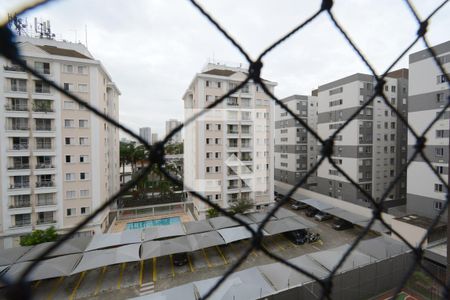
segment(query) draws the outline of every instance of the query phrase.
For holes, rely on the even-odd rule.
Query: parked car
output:
[[[284,234],[287,238],[295,244],[297,245],[301,245],[307,242],[307,236],[308,232],[304,229],[299,229],[301,230],[298,230],[286,232]]]
[[[295,210],[297,210],[304,209],[308,207],[308,205],[302,202],[296,201],[292,204],[291,203],[291,208]]]
[[[347,229],[352,228],[353,228],[353,224],[350,222],[343,219],[338,219],[333,223],[332,228],[338,231]]]
[[[307,217],[311,217],[315,216],[318,212],[318,210],[317,209],[313,207],[309,207],[305,212],[305,214]]]
[[[278,195],[274,197],[276,198],[274,200],[277,202],[281,201],[283,198],[283,196],[282,195]]]
[[[331,219],[332,217],[333,216],[325,212],[320,211],[314,216],[315,220],[316,220],[320,222]]]
[[[188,262],[188,260],[187,253],[177,253],[172,256],[173,260],[173,264],[176,266],[182,266],[187,264]]]

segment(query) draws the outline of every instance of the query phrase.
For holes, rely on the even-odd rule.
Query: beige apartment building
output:
[[[274,127],[274,104],[261,88],[250,81],[243,88],[226,99],[221,103],[184,128],[185,135],[184,142],[184,179],[185,189],[188,193],[188,199],[194,203],[194,214],[197,219],[204,219],[210,207],[188,192],[193,189],[227,210],[232,203],[241,199],[249,199],[253,204],[253,210],[263,209],[274,201],[274,141],[273,137]],[[235,68],[218,64],[208,64],[201,72],[197,73],[183,97],[185,110],[185,121],[240,84],[246,77],[247,70],[242,68]],[[264,81],[273,94],[276,82]]]
[[[36,78],[10,62],[0,57],[2,67],[0,74],[0,142],[0,235],[4,247],[14,246],[20,236],[34,229],[44,229],[54,225],[60,232],[71,228],[106,201],[119,187],[119,130]],[[28,65],[38,70],[51,80],[57,83],[113,118],[118,119],[118,98],[120,93],[102,64],[91,55],[84,45],[45,39],[19,37],[17,41],[20,52]],[[108,226],[108,211],[103,211],[83,230],[88,234],[103,232]]]

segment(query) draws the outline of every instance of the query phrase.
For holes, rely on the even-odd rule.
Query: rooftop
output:
[[[428,229],[431,225],[433,221],[431,219],[413,214],[410,214],[405,216],[394,218],[394,220],[396,220],[401,221],[412,225],[426,229]],[[446,224],[440,222],[434,227],[435,229],[439,227],[446,226]]]

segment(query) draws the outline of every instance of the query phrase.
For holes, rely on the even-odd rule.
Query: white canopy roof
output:
[[[266,222],[268,223],[264,226],[264,230],[270,235],[278,234],[280,233],[308,228],[309,227],[297,221],[293,218],[285,218],[278,220],[272,221]]]
[[[186,235],[186,233],[182,224],[178,223],[174,224],[158,226],[157,226],[146,228],[143,231],[143,240],[146,241],[159,239],[164,238],[179,236]]]
[[[192,251],[191,246],[188,240],[187,236],[182,236],[169,239],[157,241],[147,241],[142,244],[141,255],[141,259],[150,259],[150,258],[179,253]]]
[[[214,230],[213,228],[207,220],[202,220],[198,221],[195,221],[184,223],[186,234],[192,234],[197,233],[210,231]]]
[[[240,226],[236,227],[226,228],[218,230],[218,232],[222,237],[224,240],[226,244],[236,241],[251,238],[252,236],[251,232],[244,226]],[[258,226],[255,224],[250,224],[249,226],[256,231]]]
[[[84,252],[87,246],[90,242],[92,237],[88,236],[86,237],[72,238],[59,245],[55,250],[50,253],[47,257],[53,257]],[[29,251],[18,260],[20,262],[34,260],[38,258],[43,252],[56,242],[47,242],[40,244],[36,245]]]
[[[102,234],[94,235],[92,239],[86,248],[86,251],[88,251],[116,246],[127,245],[125,244],[141,243],[141,230],[128,230],[123,232]]]
[[[10,265],[14,263],[22,256],[30,250],[34,246],[28,246],[24,247],[19,247],[0,250],[0,266],[5,266]]]
[[[187,236],[189,243],[193,252],[199,249],[206,248],[214,246],[221,245],[225,244],[225,242],[221,235],[216,231],[209,231],[211,232],[207,232],[190,235]]]

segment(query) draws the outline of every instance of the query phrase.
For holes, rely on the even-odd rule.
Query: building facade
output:
[[[152,143],[152,135],[151,128],[149,127],[142,127],[144,128],[139,128],[139,136],[143,139],[149,144],[151,145]]]
[[[427,49],[409,55],[410,78],[408,114],[411,126],[420,134],[426,129],[429,124],[443,108],[449,100],[450,94],[449,84],[436,64],[434,60]],[[407,200],[407,211],[412,213],[431,218],[435,216],[443,207],[448,192],[445,187],[438,179],[421,157],[416,157],[409,166],[408,171]],[[429,131],[426,137],[426,146],[424,152],[438,173],[448,182],[449,170],[449,121],[450,113],[448,109],[441,118]],[[434,46],[433,49],[446,70],[450,70],[450,41]],[[408,131],[408,155],[412,155],[416,141],[414,136]],[[441,220],[447,222],[445,216]]]
[[[210,207],[192,195],[189,191],[195,190],[227,210],[231,204],[241,200],[248,200],[252,202],[254,210],[261,209],[274,201],[273,181],[274,175],[273,163],[274,153],[274,112],[273,103],[260,87],[252,83],[248,83],[243,88],[226,99],[214,108],[209,110],[202,116],[186,126],[184,144],[184,179],[185,189],[188,194],[188,199],[194,202],[194,215],[199,219],[204,219],[207,215],[207,211]],[[245,80],[247,70],[240,68],[234,68],[216,64],[208,64],[201,73],[197,73],[183,97],[186,119],[199,112]],[[277,83],[266,81],[267,85],[272,92]]]
[[[151,141],[153,145],[154,144],[158,142],[159,141],[158,134],[156,133],[152,133],[151,137]]]
[[[103,120],[93,115],[90,111],[56,91],[47,84],[25,72],[19,67],[1,58],[0,92],[2,103],[0,107],[0,212],[0,232],[5,247],[12,247],[17,241],[17,237],[36,229],[42,229],[52,226],[61,231],[72,228],[87,215],[101,205],[119,188],[119,131]],[[44,39],[19,37],[17,41],[19,49],[27,63],[54,81],[113,118],[118,119],[118,98],[120,93],[101,63],[93,57],[83,45]],[[108,211],[104,211],[85,227],[88,234],[105,231],[108,223]]]
[[[338,165],[356,182],[378,202],[385,191],[406,162],[406,127],[397,116],[385,103],[381,97],[376,97],[371,104],[367,106],[336,136],[333,156],[334,162]],[[329,137],[361,107],[373,95],[376,82],[373,76],[359,73],[319,86],[318,93],[318,133],[324,139]],[[353,185],[326,160],[320,166],[317,173],[317,191],[328,196],[361,205],[369,207],[370,203],[357,188]],[[403,116],[407,117],[408,70],[401,69],[390,73],[386,78],[384,93],[388,100]],[[404,175],[399,182],[388,195],[384,203],[385,208],[405,205],[406,187],[406,176]]]
[[[166,122],[165,132],[166,136],[169,135],[170,132],[180,125],[181,125],[181,122],[175,119],[171,119],[167,121]],[[180,143],[182,142],[182,138],[181,131],[178,131],[170,140],[170,142],[175,143]]]
[[[277,105],[275,109],[275,186],[278,182],[282,182],[292,186],[296,185],[307,172],[313,167],[317,160],[317,140],[297,120],[281,107]],[[317,131],[317,96],[293,95],[281,100],[287,107],[306,123],[312,130]],[[317,174],[313,173],[301,188],[316,190],[317,183],[316,178]]]

